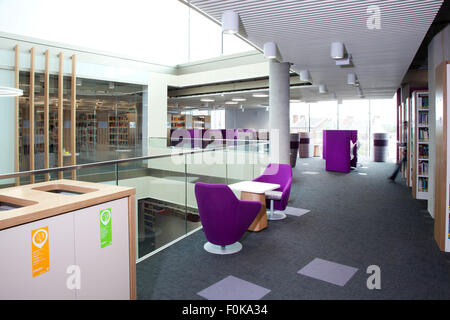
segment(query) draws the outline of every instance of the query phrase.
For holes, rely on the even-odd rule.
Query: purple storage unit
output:
[[[357,130],[323,130],[323,157],[326,161],[326,170],[330,171],[345,172],[350,172],[350,167],[356,167],[357,163],[357,151],[356,144],[351,151],[350,140],[355,145],[357,141]],[[350,156],[352,151],[353,159]]]
[[[350,167],[351,163],[350,158],[350,148],[351,132],[347,130],[328,130],[324,131],[326,142],[326,162],[326,171],[334,171],[347,173],[350,172]]]

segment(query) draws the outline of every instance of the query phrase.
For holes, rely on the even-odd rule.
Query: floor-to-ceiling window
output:
[[[339,105],[337,101],[325,101],[313,103],[305,103],[303,102],[290,104],[290,128],[291,132],[311,132],[311,143],[317,145],[322,146],[323,134],[323,130],[331,129],[350,130],[358,130],[358,136],[359,146],[358,155],[361,157],[371,157],[373,153],[373,133],[389,133],[388,158],[389,161],[395,161],[396,151],[396,95],[391,99],[366,99],[344,100]]]
[[[314,145],[319,145],[320,150],[322,149],[323,137],[323,130],[330,130],[337,129],[337,101],[323,101],[309,104],[310,116],[310,131],[311,135],[310,139],[310,143]]]
[[[369,105],[369,100],[364,99],[360,99],[356,100],[343,100],[342,104],[339,105],[339,130],[358,130],[358,141],[359,143],[358,156],[363,157],[368,157],[370,148],[370,135],[369,112],[370,114]]]
[[[290,103],[290,129],[292,133],[303,132],[309,132],[309,103],[300,102],[298,103]]]

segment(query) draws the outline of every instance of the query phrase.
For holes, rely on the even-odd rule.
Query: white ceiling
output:
[[[329,92],[335,92],[338,99],[357,99],[355,88],[347,84],[347,73],[357,73],[365,98],[391,98],[399,86],[422,41],[441,5],[442,0],[380,0],[376,1],[360,0],[283,0],[191,0],[191,4],[219,22],[224,10],[233,10],[238,13],[247,34],[247,39],[260,48],[267,42],[272,41],[277,43],[283,61],[293,63],[292,70],[309,69],[315,86],[322,82],[327,85]],[[343,68],[336,66],[335,62],[330,56],[330,44],[337,41],[343,42],[348,52],[352,55],[354,68]],[[366,9],[371,5],[379,5],[381,16],[381,28],[370,30],[367,26],[367,20],[370,15]],[[305,88],[306,100],[322,100],[323,96]]]

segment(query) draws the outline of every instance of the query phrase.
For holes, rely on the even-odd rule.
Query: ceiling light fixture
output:
[[[331,45],[331,58],[336,60],[345,58],[344,57],[344,44],[340,42],[333,42]]]
[[[232,98],[232,101],[237,101],[238,102],[245,101],[248,99],[240,97],[235,97],[237,98]]]
[[[239,103],[236,101],[226,101],[225,104],[228,105],[235,105]]]
[[[4,87],[0,86],[0,97],[7,97],[22,96],[23,94],[23,90],[10,87]]]
[[[357,87],[356,89],[357,93],[357,96],[362,97],[363,95],[363,93],[361,87]]]
[[[239,15],[235,12],[232,10],[227,10],[222,13],[222,32],[226,34],[235,34],[239,32]]]
[[[268,97],[268,95],[263,93],[256,93],[251,96],[261,98]]]
[[[273,42],[266,42],[264,45],[264,54],[265,58],[270,59],[276,59],[277,57],[277,45]]]
[[[208,98],[201,98],[200,101],[203,102],[214,102],[215,100],[216,99]]]
[[[349,75],[348,73],[347,83],[350,85],[356,85],[356,74],[352,73],[350,73]]]
[[[352,56],[353,55],[349,54],[345,58],[336,60],[336,65],[339,66],[350,66],[352,63]]]
[[[299,76],[300,76],[300,80],[302,81],[306,81],[310,82],[311,81],[310,74],[308,70],[301,70]]]

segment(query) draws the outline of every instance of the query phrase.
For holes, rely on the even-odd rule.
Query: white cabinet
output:
[[[0,231],[0,299],[130,299],[130,266],[128,220],[128,197],[120,199],[28,223]],[[32,277],[32,256],[31,231],[48,227],[49,259],[49,270],[37,276]],[[112,243],[101,249],[100,234],[100,211],[104,209],[111,209],[111,225]],[[80,289],[67,288],[67,280],[75,273],[67,273],[68,266],[79,266]]]
[[[68,266],[75,264],[74,253],[74,226],[73,213],[68,213],[61,215],[49,218],[7,229],[0,231],[0,299],[75,299],[75,291],[67,288],[66,283],[68,276],[66,270]],[[34,230],[48,226],[49,255],[50,267],[48,271],[35,277],[32,276],[32,256],[31,233]]]
[[[128,203],[128,198],[123,198],[83,209],[74,212],[75,246],[75,260],[81,271],[81,286],[77,293],[77,299],[130,299],[129,266]],[[112,244],[101,249],[100,240],[100,220],[99,215],[101,210],[111,208]]]

